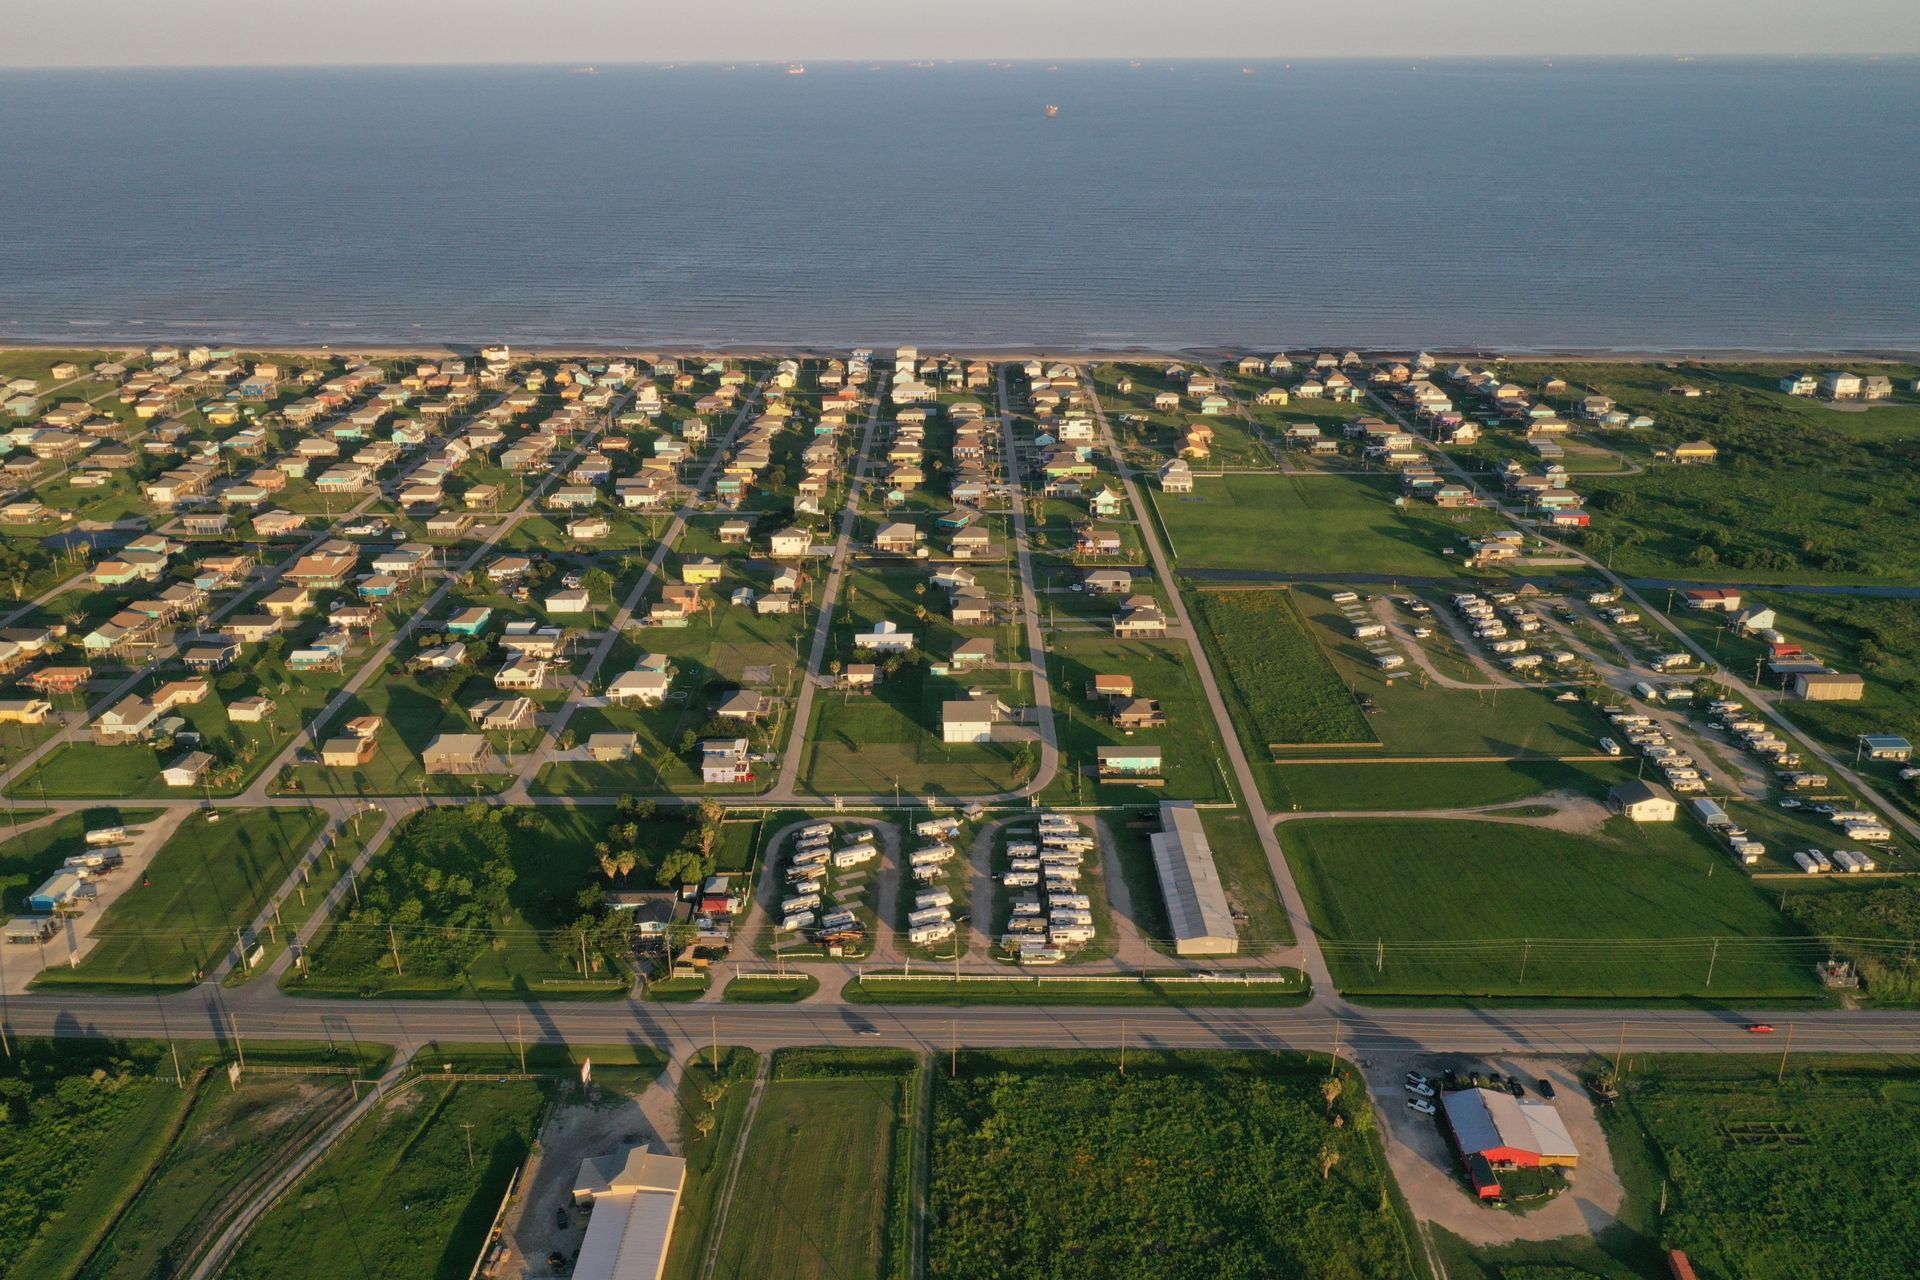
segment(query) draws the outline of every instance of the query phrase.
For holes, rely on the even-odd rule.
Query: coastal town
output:
[[[978,355],[906,345],[829,352],[555,351],[498,346],[413,352],[183,348],[0,352],[0,881],[2,1026],[27,1036],[70,1018],[153,1040],[214,1036],[237,1090],[276,1039],[324,1045],[344,1095],[260,1140],[274,1169],[173,1225],[176,1275],[267,1275],[301,1236],[289,1205],[406,1126],[386,1097],[420,1078],[562,1080],[580,1105],[544,1115],[539,1092],[449,1124],[521,1125],[458,1237],[477,1275],[728,1276],[805,1243],[825,1252],[793,1275],[901,1274],[979,1226],[927,1227],[925,1149],[960,1169],[926,1109],[1000,1107],[967,1072],[1065,1089],[1066,1070],[1019,1059],[1092,1007],[1140,1072],[1187,1049],[1303,1051],[1269,1083],[1312,1095],[1311,1182],[1396,1205],[1394,1257],[1350,1274],[1447,1274],[1446,1257],[1618,1228],[1679,1277],[1695,1265],[1644,1223],[1646,1189],[1609,1145],[1681,1142],[1654,1095],[1624,1116],[1635,1053],[1787,1054],[1912,1052],[1914,875],[1920,872],[1920,563],[1911,534],[1920,443],[1920,367],[1877,361],[1800,364],[1556,359],[1398,351]],[[818,1234],[771,1212],[784,1180],[821,1177],[800,1134],[834,1112],[884,1152]],[[48,1260],[142,1256],[112,1223],[85,1244],[36,1242]],[[1496,1035],[1472,1014],[1504,1003],[1551,1012]],[[585,1105],[596,1080],[634,1085],[613,1113]],[[940,1172],[936,1222],[971,1184]]]

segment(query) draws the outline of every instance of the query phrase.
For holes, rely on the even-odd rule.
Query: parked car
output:
[[[1508,1075],[1506,1082],[1507,1091],[1515,1098],[1524,1097],[1525,1089],[1517,1077]]]
[[[556,1228],[563,1230],[569,1226],[569,1216],[564,1206],[556,1209]]]
[[[1551,1081],[1544,1077],[1537,1080],[1537,1089],[1543,1097],[1550,1100],[1555,1097],[1555,1090]]]
[[[1431,1086],[1423,1082],[1408,1081],[1405,1086],[1407,1090],[1423,1098],[1431,1098],[1435,1092]]]
[[[1423,1115],[1431,1116],[1436,1114],[1436,1109],[1433,1103],[1422,1098],[1408,1098],[1406,1105],[1409,1109]]]

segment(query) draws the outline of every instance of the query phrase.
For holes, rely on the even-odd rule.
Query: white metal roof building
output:
[[[685,1172],[683,1158],[652,1153],[638,1146],[610,1155],[583,1160],[573,1189],[576,1201],[593,1201],[587,1230],[572,1273],[576,1280],[658,1280],[664,1271]]]
[[[1516,1099],[1506,1092],[1484,1089],[1467,1089],[1443,1093],[1440,1098],[1447,1120],[1463,1156],[1481,1155],[1495,1165],[1537,1166],[1542,1165],[1576,1166],[1578,1150],[1552,1103]]]
[[[1240,950],[1233,918],[1199,813],[1191,802],[1163,802],[1160,807],[1162,831],[1149,837],[1156,871],[1167,908],[1178,955],[1228,955]]]

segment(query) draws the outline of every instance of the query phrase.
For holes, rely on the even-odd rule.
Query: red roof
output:
[[[1667,1261],[1672,1280],[1697,1280],[1696,1273],[1684,1251],[1677,1249],[1668,1251]]]

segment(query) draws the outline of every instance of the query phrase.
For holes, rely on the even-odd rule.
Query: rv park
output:
[[[1920,1042],[1920,367],[1867,360],[1715,364],[1326,351],[1058,357],[883,348],[831,352],[528,352],[504,346],[414,354],[176,349],[0,352],[0,993],[10,1122],[0,1155],[0,1273],[66,1276],[339,1276],[355,1249],[417,1275],[1193,1275],[1229,1235],[1254,1275],[1910,1275]],[[1818,1223],[1769,1253],[1766,1223],[1791,1212]]]

